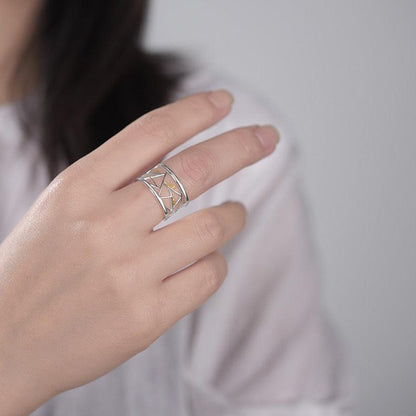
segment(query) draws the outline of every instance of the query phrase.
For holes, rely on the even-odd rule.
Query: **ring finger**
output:
[[[243,229],[245,222],[245,208],[240,202],[234,202],[228,201],[220,205],[199,210],[167,226],[157,230],[150,234],[147,239],[146,249],[149,250],[149,255],[164,253],[168,253],[164,258],[164,262],[156,260],[157,268],[156,277],[162,279],[195,261],[213,252],[221,247]],[[180,239],[176,238],[180,235]]]

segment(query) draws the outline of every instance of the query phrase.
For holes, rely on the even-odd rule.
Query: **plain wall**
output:
[[[230,72],[270,99],[285,115],[295,129],[300,146],[303,177],[322,266],[326,305],[343,336],[358,383],[356,415],[414,416],[416,412],[416,319],[414,304],[416,292],[416,196],[416,136],[416,1],[354,0],[350,1],[298,0],[157,0],[152,4],[146,39],[149,49],[172,49],[197,55],[199,59]]]

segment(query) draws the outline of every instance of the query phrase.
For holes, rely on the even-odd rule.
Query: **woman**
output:
[[[344,383],[337,348],[320,311],[316,264],[296,168],[296,148],[277,116],[262,100],[225,76],[205,68],[181,67],[179,57],[146,53],[140,43],[148,2],[135,0],[87,2],[42,0],[27,2],[13,2],[1,1],[1,87],[0,128],[2,197],[0,263],[0,395],[2,415],[111,415],[278,415],[341,414]],[[272,126],[260,128],[266,124],[279,125],[280,139]]]

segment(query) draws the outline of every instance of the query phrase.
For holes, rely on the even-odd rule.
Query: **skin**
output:
[[[214,93],[207,91],[194,94],[145,114],[96,149],[65,169],[47,186],[0,247],[0,407],[4,416],[25,416],[58,393],[87,383],[107,373],[146,348],[183,316],[196,309],[220,287],[227,273],[227,262],[217,250],[244,228],[246,212],[242,204],[231,202],[201,210],[155,231],[152,230],[163,218],[162,208],[146,186],[134,179],[161,160],[170,151],[188,139],[216,123],[230,112],[233,97],[225,89]],[[254,125],[236,128],[191,147],[164,161],[182,181],[191,201],[216,184],[273,152],[279,138],[275,127]]]
[[[12,232],[0,246],[0,399],[4,415],[25,415],[55,395],[98,378],[146,348],[181,317],[198,307],[221,286],[227,270],[226,261],[217,250],[244,228],[245,208],[235,201],[201,210],[158,230],[152,230],[164,217],[156,199],[142,183],[132,180],[180,143],[215,123],[229,112],[232,97],[225,91],[219,91],[219,97],[225,102],[220,110],[210,101],[208,92],[194,94],[145,114],[102,145],[61,172],[42,193]],[[278,136],[272,127],[247,126],[234,129],[184,150],[165,162],[181,180],[191,200],[230,175],[268,155],[274,150]],[[261,142],[255,131],[262,131],[264,136]]]

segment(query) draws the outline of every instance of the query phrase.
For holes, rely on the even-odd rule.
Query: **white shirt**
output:
[[[273,154],[222,182],[176,213],[164,226],[196,210],[231,199],[244,202],[248,212],[246,227],[243,232],[221,249],[228,261],[229,271],[224,284],[204,305],[178,322],[147,349],[104,376],[88,384],[58,395],[32,414],[38,416],[125,416],[235,416],[321,416],[345,414],[346,398],[346,380],[341,351],[331,328],[321,310],[319,286],[319,268],[311,237],[311,226],[300,178],[298,146],[277,112],[265,99],[223,73],[207,68],[200,68],[192,75],[187,77],[173,95],[173,100],[198,91],[226,88],[235,96],[233,108],[227,117],[169,153],[167,157],[190,145],[239,126],[271,123],[280,130],[281,140]],[[22,132],[17,122],[14,102],[0,106],[0,242],[7,235],[48,183],[45,166],[38,158],[38,150],[34,144],[19,150]]]

